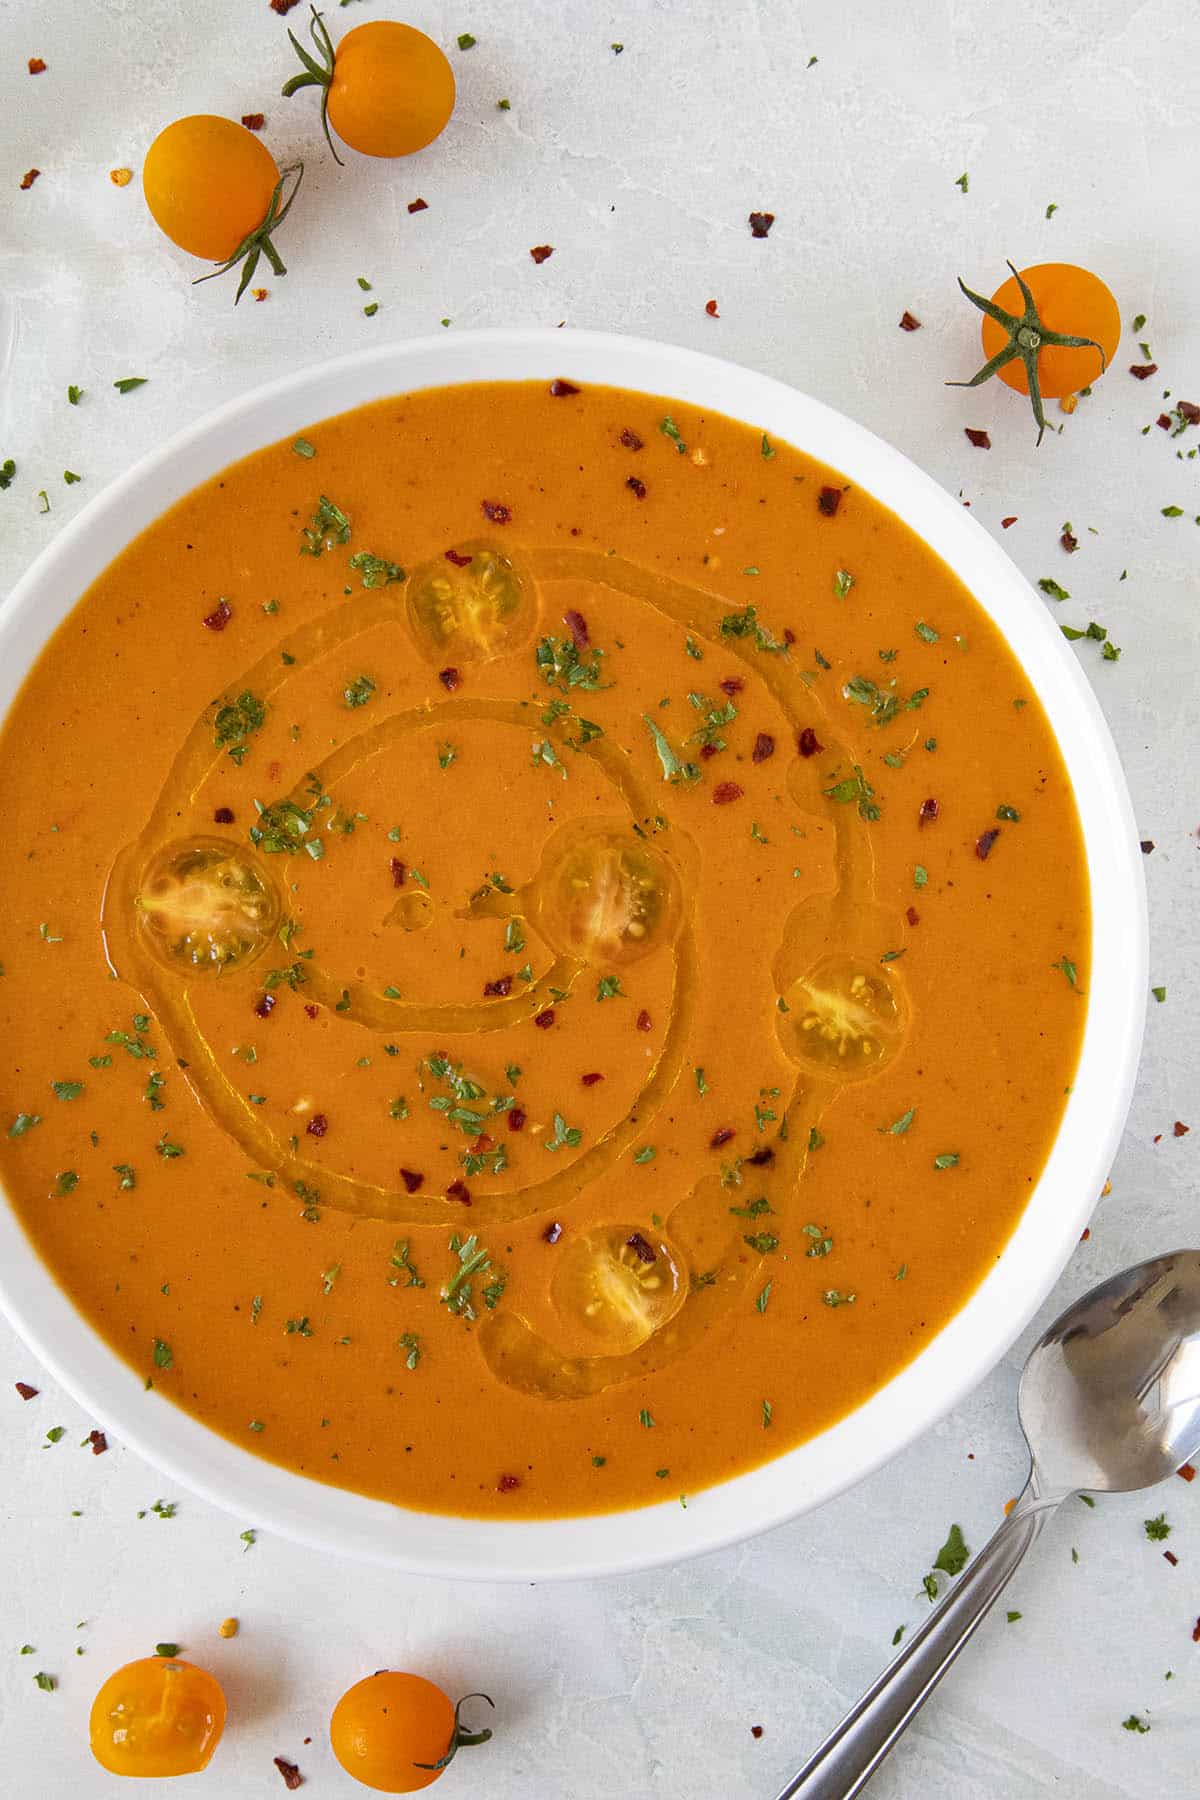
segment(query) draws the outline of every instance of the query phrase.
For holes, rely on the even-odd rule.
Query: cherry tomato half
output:
[[[175,1776],[197,1772],[206,1767],[225,1728],[226,1702],[220,1685],[208,1672],[180,1659],[152,1657],[131,1662],[112,1674],[97,1693],[90,1715],[90,1746],[95,1759],[110,1773],[133,1777]]]

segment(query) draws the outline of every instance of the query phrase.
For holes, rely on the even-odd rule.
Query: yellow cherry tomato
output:
[[[465,1732],[458,1719],[464,1700],[454,1705],[439,1687],[418,1675],[384,1669],[356,1683],[339,1700],[331,1717],[330,1734],[333,1751],[342,1767],[364,1785],[382,1793],[411,1793],[423,1790],[438,1780],[459,1748],[488,1741],[491,1731]],[[467,1699],[488,1699],[482,1695],[469,1695]]]
[[[129,1777],[165,1777],[195,1773],[206,1768],[223,1732],[227,1707],[222,1689],[212,1675],[178,1658],[149,1657],[129,1663],[109,1677],[96,1696],[90,1715],[90,1747],[95,1758],[108,1772]]]
[[[144,195],[151,214],[165,235],[190,254],[213,261],[226,261],[246,237],[264,222],[280,173],[273,157],[258,137],[233,120],[212,115],[195,115],[177,121],[160,132],[148,150],[143,170]]]
[[[410,25],[388,20],[371,21],[352,28],[335,47],[320,15],[314,10],[310,29],[317,56],[305,50],[292,32],[288,34],[305,70],[284,84],[282,93],[289,97],[303,87],[317,85],[323,89],[322,108],[327,137],[330,125],[343,141],[364,155],[389,159],[410,154],[430,144],[445,127],[453,111],[456,90],[454,76],[446,56],[432,40]]]

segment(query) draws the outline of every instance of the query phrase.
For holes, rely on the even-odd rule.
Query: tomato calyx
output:
[[[478,1745],[489,1741],[493,1735],[491,1728],[484,1728],[476,1732],[467,1731],[460,1722],[461,1709],[469,1700],[482,1699],[494,1710],[494,1703],[489,1695],[482,1693],[473,1693],[462,1697],[456,1704],[454,1710],[454,1725],[450,1741],[444,1754],[435,1763],[427,1764],[414,1762],[414,1767],[424,1770],[442,1772],[449,1766],[460,1748]]]
[[[316,85],[322,89],[321,120],[324,133],[333,158],[339,166],[345,166],[335,147],[328,120],[328,106],[329,90],[334,76],[336,56],[335,48],[321,13],[311,5],[310,34],[317,52],[316,58],[305,50],[292,31],[288,29],[288,36],[296,53],[304,67],[302,72],[293,76],[283,85],[281,92],[284,97],[291,97],[303,88]]]
[[[194,285],[228,272],[241,263],[242,270],[235,297],[235,305],[239,302],[252,280],[261,256],[265,256],[275,276],[286,276],[287,269],[271,240],[271,235],[285,219],[298,193],[304,173],[303,161],[285,167],[274,186],[265,216],[259,224],[243,238],[228,258],[207,274],[196,278]],[[283,195],[285,186],[294,175],[295,181],[285,202]]]
[[[967,382],[950,381],[946,385],[973,388],[980,385],[1019,356],[1025,365],[1029,397],[1038,430],[1039,446],[1046,429],[1038,367],[1038,355],[1043,346],[1070,348],[1091,347],[1099,351],[1102,374],[1106,368],[1106,357],[1103,347],[1095,339],[1052,331],[1040,320],[1032,290],[1009,260],[1008,265],[1026,305],[1021,315],[1008,313],[993,301],[969,289],[960,277],[957,283],[967,299],[1006,331],[1008,342]]]

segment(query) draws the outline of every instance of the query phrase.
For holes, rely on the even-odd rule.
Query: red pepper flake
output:
[[[761,1739],[765,1730],[762,1725],[755,1725],[750,1728],[752,1737],[756,1739]]]
[[[920,806],[918,818],[920,827],[935,820],[939,814],[939,804],[936,798],[930,798],[923,800]]]
[[[18,1380],[15,1384],[16,1391],[24,1401],[28,1401],[38,1396],[39,1390],[29,1384]]]
[[[221,599],[213,612],[203,618],[202,622],[205,628],[213,632],[220,632],[224,630],[233,616],[231,607],[225,599]]]
[[[798,748],[802,757],[809,758],[821,752],[823,748],[817,737],[814,729],[810,727],[801,728],[798,738]]]
[[[1182,400],[1177,403],[1177,410],[1180,416],[1186,423],[1194,425],[1200,424],[1200,406],[1194,403]]]
[[[235,816],[231,808],[223,806],[215,809],[213,816],[214,823],[224,825],[234,824]]]
[[[648,1032],[652,1030],[652,1019],[650,1013],[645,1009],[641,1009],[638,1014],[636,1021],[636,1027],[639,1031]]]
[[[763,762],[774,755],[776,746],[775,739],[771,734],[764,732],[759,732],[756,736],[752,752],[752,762],[756,764]]]
[[[423,1185],[425,1178],[423,1173],[410,1170],[402,1167],[400,1171],[401,1179],[407,1193],[411,1194],[417,1192]]]
[[[520,1477],[507,1473],[501,1475],[497,1484],[497,1492],[506,1493],[514,1491],[521,1486]]]
[[[314,1113],[308,1120],[306,1126],[307,1134],[322,1139],[328,1131],[328,1119],[323,1113]]]
[[[536,1027],[546,1030],[553,1026],[555,1018],[554,1008],[546,1008],[534,1016],[533,1022]]]
[[[585,649],[591,644],[586,620],[582,614],[576,610],[570,609],[561,616],[577,649]]]
[[[621,445],[633,452],[640,451],[644,446],[644,441],[635,432],[628,428],[623,428],[620,437]]]
[[[401,858],[393,857],[388,860],[394,888],[401,888],[405,885],[407,870],[405,862]]]
[[[553,378],[550,383],[548,391],[552,397],[567,397],[575,395],[581,391],[578,386],[562,378]]]
[[[907,308],[903,313],[899,322],[899,328],[907,332],[913,332],[921,328],[921,323]]]
[[[986,860],[990,853],[992,848],[1000,833],[999,828],[990,828],[981,834],[976,840],[975,849],[976,856],[981,860]]]
[[[793,630],[789,627],[785,626],[783,632],[784,641],[790,646],[795,644],[796,640],[796,636]]]
[[[273,1760],[283,1779],[286,1788],[290,1791],[295,1791],[302,1785],[304,1779],[297,1766],[280,1756],[276,1756]],[[272,9],[282,14],[287,12],[297,0],[271,0]]]
[[[1166,413],[1162,413],[1157,418],[1156,423],[1159,428],[1169,431],[1171,429],[1172,421],[1170,415]]]
[[[541,245],[531,248],[529,253],[535,264],[539,266],[547,260],[553,253],[553,245]]]
[[[93,1429],[89,1432],[87,1441],[91,1444],[92,1454],[98,1456],[107,1452],[109,1447],[105,1433],[98,1429]]]
[[[470,1191],[461,1179],[456,1179],[446,1188],[446,1198],[469,1207],[472,1203]]]
[[[471,555],[461,553],[450,547],[444,553],[445,559],[451,562],[455,567],[466,567],[471,563],[472,559]]]
[[[714,1132],[710,1138],[709,1147],[713,1149],[721,1148],[736,1136],[734,1128],[724,1127]]]
[[[527,1115],[521,1107],[512,1107],[507,1114],[507,1122],[510,1132],[517,1133],[524,1129],[527,1119]]]
[[[710,760],[718,754],[718,750],[716,745],[710,743],[706,743],[700,747],[699,755],[702,761]]]
[[[818,509],[824,516],[831,517],[835,516],[838,511],[842,496],[842,490],[836,487],[825,485],[818,492]]]
[[[1153,840],[1140,840],[1140,847],[1142,854],[1147,855],[1153,852],[1155,848],[1155,844]]]
[[[1190,1130],[1189,1126],[1176,1119],[1173,1126],[1173,1134],[1177,1139],[1188,1134]]]
[[[1081,1234],[1080,1242],[1087,1242],[1091,1237],[1090,1227],[1086,1227]]]
[[[646,497],[647,490],[646,483],[632,475],[626,478],[625,486],[640,500]]]
[[[706,314],[713,318],[719,318],[720,316],[716,299],[711,299],[706,302],[705,309]]]
[[[452,693],[456,691],[461,684],[461,676],[458,668],[450,666],[439,671],[438,678],[446,690]]]
[[[731,697],[743,691],[745,683],[743,678],[736,676],[732,676],[721,679],[718,684],[722,692]]]
[[[733,781],[725,781],[717,784],[712,793],[712,804],[717,805],[725,805],[736,801],[742,797],[744,791],[740,785]]]
[[[753,238],[760,239],[766,239],[775,221],[775,214],[768,212],[752,212],[747,216]]]
[[[30,75],[37,75],[45,71],[47,66],[46,62],[40,57],[31,57],[28,61],[28,71]]]
[[[971,444],[976,447],[986,449],[991,449],[991,440],[988,432],[982,429],[964,428],[964,432]]]
[[[911,927],[916,927],[920,921],[920,916],[915,906],[910,904],[906,910],[906,920]]]
[[[280,16],[285,16],[295,5],[299,3],[299,0],[270,0],[270,9],[275,12]]]
[[[1189,1462],[1181,1466],[1176,1472],[1179,1477],[1190,1483],[1196,1479],[1196,1468]]]
[[[484,997],[506,997],[512,992],[512,977],[507,973],[496,979],[485,983],[483,991]]]
[[[260,132],[265,126],[265,115],[260,112],[256,113],[250,113],[241,116],[241,123],[247,129],[253,132]]]
[[[264,992],[254,1006],[254,1013],[261,1018],[267,1018],[275,1008],[276,998],[271,992]]]
[[[268,296],[270,290],[262,286],[251,289],[253,297],[257,303],[262,303]]]
[[[646,1265],[652,1265],[656,1260],[656,1254],[652,1247],[641,1233],[635,1231],[626,1241],[628,1247],[633,1250],[639,1261]]]
[[[583,1086],[587,1087],[591,1087],[604,1080],[603,1074],[599,1072],[589,1072],[582,1075],[580,1079]]]
[[[1002,528],[1007,530],[1018,521],[1018,515],[1012,515],[1002,518],[1001,523]]]
[[[1162,1140],[1162,1133],[1158,1134],[1155,1134],[1152,1139],[1153,1144],[1157,1146]]]
[[[1074,553],[1078,548],[1078,540],[1069,529],[1064,528],[1059,540],[1061,548],[1068,553]]]
[[[32,187],[41,174],[41,170],[35,167],[26,171],[21,180],[19,186],[22,191],[27,191]]]
[[[1192,1632],[1192,1641],[1195,1643],[1200,1643],[1200,1617],[1198,1617]]]
[[[559,1241],[563,1233],[563,1227],[560,1222],[554,1221],[547,1225],[542,1235],[545,1242],[552,1245]]]
[[[308,1017],[315,1020],[318,1016],[319,1012],[319,1008],[317,1004],[313,1003],[305,1003],[304,1010]]]
[[[1164,1559],[1168,1561],[1173,1567],[1178,1565],[1179,1560],[1176,1554],[1168,1550],[1163,1552]]]
[[[1152,362],[1141,365],[1130,365],[1129,373],[1140,381],[1145,381],[1157,372],[1158,365]]]
[[[428,209],[428,205],[423,198],[419,197],[412,202],[408,203],[407,209],[410,214],[415,214]]]
[[[485,517],[491,522],[497,524],[506,524],[512,521],[512,509],[506,504],[485,499],[481,503],[481,509]]]
[[[748,1166],[760,1167],[773,1165],[775,1160],[775,1151],[768,1146],[761,1146],[745,1159]]]

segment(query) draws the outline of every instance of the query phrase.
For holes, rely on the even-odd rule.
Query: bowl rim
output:
[[[1033,1317],[1064,1268],[1103,1186],[1131,1101],[1145,1016],[1148,950],[1144,878],[1133,811],[1117,754],[1098,702],[1053,619],[1008,556],[971,513],[900,452],[861,425],[771,376],[695,350],[632,336],[545,328],[500,328],[391,342],[285,375],[218,405],[144,456],[89,501],[37,558],[0,607],[0,718],[57,625],[122,547],[194,485],[256,449],[371,400],[470,381],[553,379],[618,387],[727,414],[813,455],[896,513],[943,559],[1002,630],[1050,719],[1074,787],[1092,889],[1092,971],[1078,1072],[1051,1152],[1012,1234],[985,1279],[915,1359],[836,1425],[770,1461],[691,1496],[628,1510],[552,1519],[504,1521],[414,1511],[324,1484],[266,1461],[215,1433],[144,1385],[75,1310],[6,1202],[0,1206],[0,1307],[52,1375],[89,1411],[166,1476],[230,1513],[314,1548],[422,1575],[530,1582],[627,1573],[727,1547],[819,1506],[870,1474],[929,1428],[991,1371]]]

